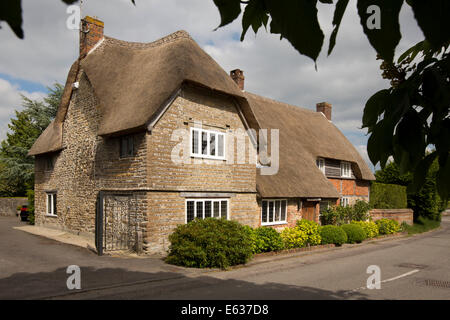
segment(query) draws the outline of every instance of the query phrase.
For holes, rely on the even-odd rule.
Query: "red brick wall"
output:
[[[329,180],[340,194],[340,197],[344,196],[345,197],[349,197],[349,203],[352,204],[357,200],[362,200],[369,201],[369,196],[370,182],[365,180],[345,179],[333,178],[329,178]],[[338,204],[340,202],[338,199]]]
[[[370,214],[371,218],[375,221],[384,218],[395,220],[400,223],[405,222],[411,225],[413,224],[413,210],[411,209],[371,209]]]

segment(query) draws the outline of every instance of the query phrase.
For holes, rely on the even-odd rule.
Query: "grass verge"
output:
[[[440,221],[433,220],[421,218],[419,218],[417,222],[416,222],[411,226],[406,224],[402,226],[404,231],[406,231],[409,235],[421,233],[434,229],[438,228],[440,225]]]

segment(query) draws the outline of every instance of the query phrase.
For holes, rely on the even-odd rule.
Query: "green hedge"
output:
[[[321,243],[324,244],[335,244],[336,246],[340,246],[345,243],[346,243],[348,238],[346,233],[340,226],[330,225],[326,225],[321,227],[320,226]]]
[[[384,235],[393,234],[399,231],[400,231],[400,226],[398,222],[394,220],[383,218],[384,219],[380,219],[375,222],[377,225],[379,230],[379,234]]]
[[[184,225],[179,225],[169,237],[171,243],[169,253],[166,259],[166,263],[188,267],[208,268],[220,268],[224,269],[234,265],[246,263],[252,257],[252,240],[249,235],[248,230],[238,223],[239,222],[223,219],[208,218],[204,219],[196,219]]]
[[[407,187],[393,184],[385,184],[381,183],[373,182],[370,189],[370,204],[372,208],[379,209],[402,209],[407,207],[407,197],[406,188]]]
[[[360,225],[356,224],[347,224],[341,226],[347,235],[348,240],[346,241],[349,243],[360,243],[364,240],[366,239],[366,234],[362,227]]]

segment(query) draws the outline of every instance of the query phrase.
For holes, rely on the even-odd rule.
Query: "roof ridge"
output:
[[[314,114],[317,114],[317,112],[307,108],[283,102],[270,98],[253,93],[246,91],[245,93],[250,95],[257,99],[264,100],[266,101],[275,103],[286,107],[293,108],[296,110],[305,111],[310,112]]]
[[[104,37],[108,44],[116,45],[118,46],[136,49],[144,49],[158,46],[175,41],[181,39],[188,39],[194,41],[188,32],[184,30],[179,30],[154,41],[145,43],[143,42],[132,42],[118,39],[107,36]]]

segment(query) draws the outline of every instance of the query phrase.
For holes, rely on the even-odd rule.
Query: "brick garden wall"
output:
[[[384,218],[395,220],[400,224],[404,222],[408,223],[410,225],[414,224],[413,223],[413,210],[411,209],[371,209],[370,214],[371,218],[375,221]]]

